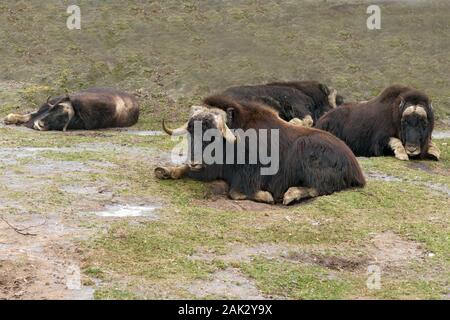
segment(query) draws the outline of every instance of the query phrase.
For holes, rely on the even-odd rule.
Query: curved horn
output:
[[[70,101],[70,97],[67,93],[67,95],[59,99],[56,103],[52,104],[50,104],[50,102],[51,96],[48,97],[47,102],[46,102],[49,107],[52,108],[56,106],[62,102],[68,100],[66,101]]]
[[[52,108],[56,105],[54,104],[52,104],[50,103],[51,97],[52,96],[49,96],[46,102],[47,105],[51,108]]]
[[[224,121],[223,120],[219,122],[221,122],[220,129],[221,132],[226,141],[232,144],[233,144],[236,142],[237,138]]]
[[[173,136],[177,136],[184,135],[188,133],[187,130],[188,123],[186,123],[182,126],[180,128],[174,129],[173,130],[166,127],[164,118],[162,121],[162,127],[165,133],[166,132],[168,135]]]

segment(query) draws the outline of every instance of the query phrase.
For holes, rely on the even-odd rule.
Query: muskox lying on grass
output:
[[[54,98],[50,98],[35,112],[23,115],[17,114],[9,114],[3,121],[8,124],[24,125],[29,128],[42,131],[55,130],[61,131],[82,129],[87,130],[116,127],[126,127],[134,125],[138,121],[139,115],[139,108],[137,100],[131,95],[121,91],[113,89],[99,88],[92,88],[68,95],[59,96]]]
[[[313,126],[322,115],[343,103],[343,98],[337,95],[336,90],[330,89],[325,85],[315,81],[295,81],[293,82],[278,82],[262,85],[232,87],[224,91],[223,94],[229,96],[238,101],[259,101],[275,109],[280,117],[284,120],[296,124],[306,126]]]
[[[208,181],[219,179],[225,180],[230,186],[229,196],[236,200],[250,199],[256,201],[268,203],[281,202],[286,205],[307,198],[328,194],[348,188],[365,186],[365,179],[356,158],[348,147],[343,142],[327,132],[294,125],[282,120],[273,109],[259,102],[241,101],[237,102],[226,96],[213,96],[205,99],[203,106],[193,107],[189,121],[181,128],[170,130],[163,125],[164,130],[171,135],[187,134],[190,141],[190,164],[174,167],[159,167],[155,169],[156,177],[162,179],[179,179],[186,176],[197,180]],[[202,152],[218,141],[205,139],[206,132],[211,129],[218,132],[218,139],[223,142],[220,161],[212,164],[199,163],[194,156],[195,144],[200,144]],[[256,162],[251,165],[249,153],[253,145],[267,146],[266,154],[278,154],[278,170],[272,174],[263,175],[261,169],[268,164],[261,161],[261,148]],[[258,133],[254,135],[258,141],[251,145],[245,143],[247,138],[246,133],[254,129]],[[243,155],[247,162],[239,163],[236,158]],[[270,136],[262,141],[262,133],[266,133]],[[272,135],[278,135],[277,141],[273,144]]]
[[[440,151],[431,141],[432,132],[434,127],[434,119],[433,108],[428,96],[421,92],[405,86],[395,85],[387,88],[378,96],[368,101],[359,103],[349,103],[324,115],[319,120],[316,127],[331,132],[345,142],[357,156],[375,156],[392,155],[401,160],[407,160],[411,157],[439,159]]]

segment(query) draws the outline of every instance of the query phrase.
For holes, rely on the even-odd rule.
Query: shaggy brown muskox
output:
[[[255,101],[262,102],[276,110],[280,117],[284,120],[296,124],[306,126],[313,126],[322,115],[343,103],[343,98],[337,95],[337,91],[329,88],[325,85],[315,81],[298,81],[294,82],[276,82],[264,85],[244,86],[238,86],[229,88],[222,93],[231,97],[236,100]]]
[[[42,104],[38,111],[24,115],[16,114],[9,114],[3,121],[8,124],[24,125],[29,128],[42,131],[53,130],[57,130],[61,131],[83,129],[88,130],[115,127],[126,127],[134,125],[138,121],[139,115],[139,108],[137,100],[130,94],[115,89],[99,88],[92,88],[69,95],[60,96],[53,98],[49,98],[46,103]]]
[[[296,89],[302,92],[312,98],[317,110],[321,110],[322,107],[322,114],[343,104],[345,99],[340,95],[337,94],[337,90],[330,88],[326,85],[318,82],[319,81],[287,81],[285,82],[276,82],[268,83],[268,85],[276,86],[291,87]],[[321,115],[316,118],[320,118]]]
[[[434,127],[434,117],[432,105],[427,95],[414,89],[398,85],[394,85],[387,88],[378,96],[366,102],[358,103],[349,103],[324,115],[319,120],[316,127],[323,130],[329,131],[344,141],[357,156],[373,156],[392,155],[401,160],[407,160],[412,157],[439,159],[440,151],[431,141],[432,132]]]
[[[249,199],[268,203],[281,202],[286,205],[305,198],[328,194],[348,188],[365,186],[365,180],[359,164],[350,149],[340,140],[328,133],[320,130],[293,125],[280,119],[274,110],[258,102],[241,101],[237,102],[226,96],[214,96],[204,99],[204,106],[193,107],[190,119],[183,127],[173,130],[167,129],[163,123],[164,130],[171,135],[189,134],[191,151],[195,149],[195,144],[200,143],[202,153],[214,143],[203,137],[211,128],[221,134],[217,137],[224,142],[221,151],[222,157],[220,161],[208,164],[196,162],[192,151],[190,164],[174,167],[159,167],[155,169],[156,176],[161,179],[179,179],[185,176],[202,181],[225,180],[230,186],[229,196],[236,200]],[[267,147],[266,154],[272,155],[278,151],[278,170],[271,175],[263,175],[261,169],[268,164],[262,162],[260,150],[258,158],[252,165],[249,161],[239,164],[235,157],[244,156],[237,151],[245,152],[244,159],[250,159],[249,151],[252,147],[246,144],[244,148],[239,149],[241,143],[246,141],[248,131],[257,130],[255,136],[257,141],[253,144]],[[263,132],[267,132],[270,137],[262,143],[261,138]],[[279,134],[277,142],[268,144],[274,134]],[[200,132],[194,130],[196,125],[200,128]],[[230,152],[232,161],[227,161]]]

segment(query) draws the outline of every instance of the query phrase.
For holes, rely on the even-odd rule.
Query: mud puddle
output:
[[[381,172],[373,171],[369,171],[365,174],[367,178],[375,180],[379,180],[389,182],[399,182],[404,180],[398,177],[392,176],[391,176]]]
[[[156,211],[162,207],[159,205],[147,205],[143,206],[127,205],[108,205],[101,211],[95,213],[96,216],[108,218],[116,218],[139,217],[144,217],[151,220],[159,220],[159,216]]]
[[[126,134],[140,136],[159,136],[163,135],[163,132],[161,131],[154,131],[150,130],[148,131],[142,130],[125,130],[121,131],[124,132]]]
[[[445,194],[450,196],[450,187],[444,184],[427,182],[408,179],[388,175],[380,172],[374,171],[370,171],[366,173],[366,175],[369,179],[390,182],[402,182],[402,181],[411,183],[416,185],[423,186],[424,186],[434,191],[436,191],[442,194]]]
[[[432,137],[434,139],[450,139],[450,131],[434,131]]]
[[[76,245],[77,241],[86,239],[89,235],[88,231],[62,220],[59,214],[49,216],[40,214],[14,215],[5,213],[1,215],[8,223],[0,221],[0,279],[0,299],[75,299],[93,299],[94,289],[83,285],[80,267],[80,252]],[[13,229],[22,230],[22,234]]]

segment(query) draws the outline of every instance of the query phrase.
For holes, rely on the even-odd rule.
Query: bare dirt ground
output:
[[[156,195],[152,197],[120,194],[120,189],[129,187],[130,183],[125,180],[112,181],[109,174],[120,169],[123,160],[144,162],[149,170],[158,164],[170,162],[170,154],[153,148],[133,146],[109,142],[80,142],[71,146],[27,147],[0,147],[0,165],[5,168],[0,179],[3,185],[0,200],[1,217],[0,224],[0,298],[9,299],[92,299],[96,290],[108,286],[108,282],[87,274],[83,270],[87,262],[85,248],[81,243],[89,242],[99,235],[108,233],[112,225],[122,220],[131,225],[148,224],[164,218],[165,201]],[[429,258],[421,243],[405,239],[391,231],[371,234],[369,243],[359,249],[359,254],[349,253],[330,254],[322,245],[300,245],[287,242],[268,242],[255,245],[241,244],[230,244],[219,252],[207,247],[199,247],[187,258],[196,263],[220,264],[224,267],[212,272],[205,278],[188,280],[177,286],[178,290],[197,298],[219,297],[245,299],[292,298],[279,292],[270,293],[261,289],[255,279],[238,266],[250,265],[259,259],[302,266],[318,267],[327,270],[325,279],[338,279],[340,272],[348,272],[355,275],[365,273],[368,266],[374,264],[388,272],[402,272],[411,263],[424,261]],[[266,219],[284,221],[289,224],[296,223],[300,217],[281,206],[272,206],[246,201],[233,201],[226,198],[227,186],[222,182],[215,182],[208,185],[200,198],[194,199],[194,205],[211,210],[231,211],[236,213],[257,212]],[[370,180],[394,183],[405,181],[424,186],[442,193],[446,193],[445,185],[406,179],[369,169],[366,174]],[[307,224],[319,228],[332,222],[332,217],[306,220]],[[411,162],[408,166],[413,170],[420,170],[430,174],[435,172],[423,163]],[[68,134],[69,137],[98,137],[98,133],[77,132]],[[6,127],[7,132],[18,132],[28,137],[32,132],[15,127]],[[96,155],[74,161],[72,155],[79,153]],[[163,292],[161,297],[173,297],[173,292]],[[257,222],[253,227],[261,228],[265,222]],[[113,275],[109,280],[123,284]],[[108,139],[108,132],[99,133]],[[139,291],[147,293],[150,286]],[[120,237],[126,237],[126,231],[122,231]],[[302,209],[304,204],[291,207]]]
[[[448,73],[449,65],[448,1],[381,1],[382,30],[369,31],[366,27],[368,1],[252,1],[199,1],[187,0],[141,1],[77,1],[82,9],[82,31],[66,29],[66,4],[59,1],[3,1],[0,6],[2,57],[0,64],[0,119],[9,113],[34,111],[47,97],[91,87],[116,87],[137,95],[141,105],[140,121],[134,128],[60,133],[41,133],[20,127],[0,126],[0,230],[0,299],[162,299],[166,298],[389,299],[446,299],[450,298],[449,266],[450,230],[450,138]],[[438,125],[433,137],[443,153],[441,161],[400,162],[391,157],[359,159],[369,182],[363,190],[349,190],[287,207],[228,200],[223,183],[208,184],[191,181],[157,181],[153,175],[154,166],[169,163],[174,142],[161,134],[161,118],[174,126],[185,121],[190,107],[206,95],[233,85],[309,79],[319,80],[337,89],[349,101],[368,100],[390,84],[403,83],[425,91],[432,98]],[[368,288],[369,266],[379,267],[381,286],[377,289]]]
[[[114,190],[122,186],[79,179],[81,174],[101,174],[105,168],[109,170],[114,169],[115,165],[103,160],[82,162],[50,159],[40,156],[46,152],[65,154],[75,152],[113,151],[125,153],[127,157],[152,158],[148,151],[111,144],[86,143],[67,148],[31,147],[14,147],[0,148],[0,165],[8,167],[0,178],[3,191],[0,196],[0,299],[92,299],[94,291],[92,287],[83,285],[83,278],[81,268],[82,258],[79,242],[88,240],[96,232],[108,227],[108,219],[134,217],[138,222],[140,218],[145,221],[159,219],[155,212],[159,206],[155,200],[151,204],[144,198],[136,202],[115,195]],[[75,204],[55,208],[56,203],[42,203],[39,198],[46,199],[46,190],[51,186],[51,192],[71,194],[79,199]],[[30,197],[12,199],[7,196],[13,192]],[[81,226],[94,224],[99,228],[87,228]],[[11,130],[29,131],[28,130],[12,126]],[[65,181],[57,181],[60,176],[65,176]]]

